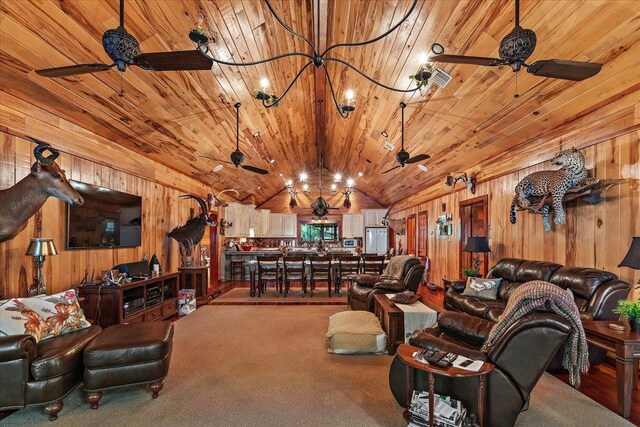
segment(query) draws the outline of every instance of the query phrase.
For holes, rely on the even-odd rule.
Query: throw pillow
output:
[[[50,335],[51,327],[37,312],[27,307],[17,299],[0,301],[0,336],[8,336],[28,334],[34,336],[36,343],[43,339],[51,337]]]
[[[498,291],[502,278],[492,278],[488,279],[472,277],[469,277],[465,288],[462,295],[494,300],[496,300]]]
[[[90,327],[90,323],[87,321],[81,308],[77,300],[75,290],[70,290],[52,295],[43,295],[30,298],[20,299],[24,304],[35,311],[44,319],[51,328],[51,332],[52,336],[62,335],[72,331]]]

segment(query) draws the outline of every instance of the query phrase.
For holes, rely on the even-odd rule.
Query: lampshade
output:
[[[487,241],[486,237],[482,236],[476,236],[474,237],[468,237],[466,245],[463,251],[465,252],[480,253],[486,253],[491,252]]]
[[[634,269],[640,269],[640,237],[633,237],[632,242],[627,254],[618,266],[619,267],[628,267]]]
[[[58,255],[58,252],[53,242],[53,238],[32,238],[28,248],[25,255],[36,256],[45,256]]]

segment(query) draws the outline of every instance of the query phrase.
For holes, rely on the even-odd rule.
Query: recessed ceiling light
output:
[[[445,50],[444,48],[441,44],[437,43],[433,43],[431,47],[431,52],[436,55],[438,55],[443,54]]]
[[[282,173],[280,173],[279,176],[282,177],[285,175]]]
[[[223,165],[219,164],[220,165],[216,165],[213,169],[213,172],[217,172],[216,173],[223,169]]]
[[[275,159],[272,159],[269,161],[272,165],[275,161]]]
[[[358,175],[360,177],[364,176],[363,175],[363,172],[359,172]]]
[[[382,131],[381,134],[383,137],[387,138],[389,136],[387,132],[386,131]]]
[[[253,133],[253,137],[256,138],[258,138],[260,136],[260,132],[258,131],[257,131]]]
[[[426,172],[428,172],[428,167],[422,164],[419,164],[418,167],[421,171]]]

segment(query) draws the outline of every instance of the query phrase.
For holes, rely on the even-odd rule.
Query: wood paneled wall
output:
[[[441,284],[443,278],[460,278],[460,217],[459,202],[485,194],[489,195],[489,243],[492,250],[489,259],[489,266],[506,257],[553,261],[564,265],[590,267],[607,270],[634,284],[640,279],[640,271],[617,267],[629,248],[632,236],[640,236],[640,132],[636,129],[621,135],[611,138],[582,149],[591,176],[610,179],[625,178],[624,182],[608,190],[604,201],[596,205],[590,205],[580,202],[570,202],[566,209],[566,224],[553,226],[552,231],[545,233],[540,215],[518,212],[516,226],[509,223],[509,212],[515,187],[520,180],[531,172],[556,168],[547,161],[479,183],[474,196],[466,189],[450,193],[407,207],[407,200],[397,203],[406,207],[392,213],[392,218],[401,218],[419,212],[428,211],[428,252],[431,263],[430,282]],[[438,216],[443,214],[442,203],[446,203],[446,213],[453,212],[453,236],[437,236],[435,222]],[[558,148],[573,147],[574,143],[561,141]],[[553,149],[539,154],[551,158],[557,151]],[[398,236],[402,243],[406,248],[406,236]],[[424,196],[418,193],[412,197],[418,199]]]
[[[36,228],[38,214],[30,219],[27,228],[13,239],[0,244],[0,289],[9,297],[23,296],[31,282],[35,270],[32,257],[24,256],[31,237],[52,237],[59,252],[58,256],[48,256],[43,268],[49,293],[55,293],[77,286],[87,270],[90,276],[94,270],[96,275],[120,263],[141,260],[144,253],[157,255],[165,271],[176,271],[179,264],[178,246],[176,242],[166,237],[166,233],[174,227],[183,224],[189,216],[191,208],[200,210],[196,203],[178,198],[183,191],[73,155],[62,152],[57,161],[66,172],[67,178],[142,196],[143,200],[142,246],[135,248],[76,250],[65,250],[66,228],[66,204],[58,199],[49,198],[40,211],[42,228],[40,233]],[[34,161],[33,152],[34,145],[31,141],[0,131],[0,189],[9,188],[28,174]],[[187,189],[193,190],[193,182],[184,177]],[[120,156],[127,156],[126,150],[121,149]],[[113,160],[116,166],[118,158],[114,157],[105,161]],[[202,242],[208,245],[207,233]],[[53,145],[57,146],[55,139],[48,139]]]

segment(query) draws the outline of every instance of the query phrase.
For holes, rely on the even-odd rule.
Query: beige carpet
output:
[[[215,305],[279,305],[283,304],[288,305],[341,305],[346,309],[347,300],[346,297],[346,291],[344,288],[341,296],[333,293],[329,298],[327,290],[317,290],[312,298],[309,293],[303,295],[300,288],[292,288],[286,298],[281,294],[276,294],[274,288],[269,288],[266,293],[261,296],[250,297],[249,292],[249,288],[235,288],[213,300],[210,304]]]
[[[147,389],[134,387],[106,392],[98,410],[90,410],[78,389],[65,399],[65,407],[56,423],[49,423],[41,408],[29,408],[21,410],[1,421],[2,425],[91,426],[389,426],[404,426],[402,411],[393,398],[388,388],[388,368],[392,358],[388,356],[341,356],[328,354],[325,350],[325,333],[329,316],[343,308],[330,306],[205,306],[175,323],[174,349],[170,372],[159,398],[152,400]],[[549,375],[545,375],[534,392],[530,409],[519,417],[517,426],[626,426],[626,421]]]

